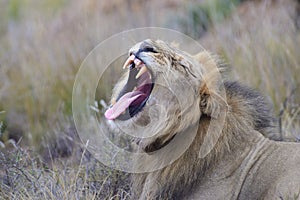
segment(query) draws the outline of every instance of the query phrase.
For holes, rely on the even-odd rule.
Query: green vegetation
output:
[[[180,30],[186,34],[194,38],[198,39],[214,24],[220,23],[220,22],[224,21],[226,17],[230,15],[239,4],[241,0],[222,0],[224,1],[216,0],[212,0],[210,1],[206,1],[202,3],[194,4],[196,3],[191,3],[186,5],[186,13],[182,16],[177,18],[175,23],[178,24]]]
[[[9,16],[10,18],[15,20],[19,19],[20,15],[20,10],[22,2],[21,0],[13,0],[9,1],[9,6],[8,4],[9,10],[8,8]]]

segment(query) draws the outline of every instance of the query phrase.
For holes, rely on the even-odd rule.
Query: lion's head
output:
[[[114,89],[111,102],[111,107],[105,112],[105,117],[110,120],[112,124],[120,130],[133,135],[139,138],[138,143],[141,148],[147,153],[155,151],[168,144],[177,133],[184,130],[189,126],[198,122],[202,114],[210,115],[214,115],[217,106],[210,99],[211,93],[218,89],[216,81],[206,81],[209,80],[218,80],[210,77],[216,75],[218,71],[214,59],[210,59],[210,54],[205,51],[193,57],[187,53],[182,51],[171,45],[159,40],[155,41],[148,39],[133,46],[129,51],[129,57],[126,61],[123,67],[127,72],[117,83]]]

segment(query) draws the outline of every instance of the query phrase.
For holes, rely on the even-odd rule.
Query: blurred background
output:
[[[97,44],[114,34],[128,29],[152,26],[170,28],[184,33],[200,42],[204,48],[220,56],[230,68],[231,72],[230,76],[258,90],[272,102],[274,107],[274,114],[278,119],[279,130],[276,139],[291,141],[300,141],[299,123],[300,109],[300,22],[300,0],[194,0],[190,1],[172,0],[112,0],[108,1],[90,0],[85,1],[79,0],[0,0],[0,174],[0,195],[9,198],[34,199],[35,195],[55,199],[65,199],[69,194],[73,197],[123,199],[127,198],[126,174],[113,172],[95,164],[83,150],[77,150],[74,144],[75,130],[72,115],[72,89],[77,71],[84,58]]]

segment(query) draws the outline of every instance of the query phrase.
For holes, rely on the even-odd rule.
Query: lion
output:
[[[191,55],[164,41],[147,39],[133,46],[129,52],[129,56],[123,67],[127,72],[114,87],[110,108],[105,112],[105,116],[109,122],[112,132],[117,127],[128,130],[135,134],[133,141],[138,152],[149,155],[149,160],[135,159],[133,167],[147,170],[134,172],[131,180],[132,184],[131,195],[132,199],[278,199],[299,199],[300,189],[300,144],[296,143],[275,141],[268,139],[264,135],[276,134],[277,128],[270,103],[259,93],[235,81],[226,80],[224,73],[226,69],[218,58],[205,50],[196,55]],[[178,153],[178,149],[184,149],[183,153]],[[192,138],[191,142],[186,142],[187,138]],[[168,160],[173,155],[174,159]]]

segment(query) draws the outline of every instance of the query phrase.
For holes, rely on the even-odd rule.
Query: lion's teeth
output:
[[[123,66],[123,69],[129,68],[127,67],[135,60],[135,56],[133,55],[131,55],[126,61]]]
[[[142,65],[142,61],[136,58],[134,60],[135,67],[136,65],[138,67],[141,63]]]
[[[144,64],[139,71],[135,78],[137,79],[148,70],[146,66]]]

